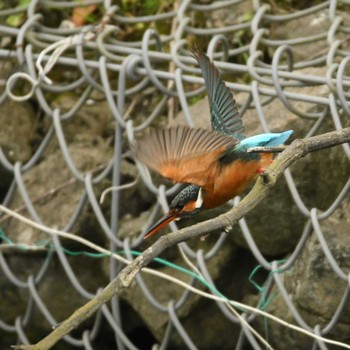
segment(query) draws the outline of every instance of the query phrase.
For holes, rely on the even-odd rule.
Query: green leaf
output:
[[[25,18],[24,13],[21,13],[17,14],[11,15],[6,18],[6,23],[10,26],[14,27],[18,27],[24,22]]]

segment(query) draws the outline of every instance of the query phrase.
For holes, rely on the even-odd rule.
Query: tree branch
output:
[[[102,305],[110,300],[115,294],[119,294],[125,289],[129,287],[135,276],[142,268],[147,266],[153,259],[157,257],[165,250],[187,240],[205,235],[215,230],[220,229],[230,230],[239,220],[260,203],[260,202],[268,193],[275,184],[277,180],[290,165],[300,158],[311,152],[318,150],[335,146],[343,143],[350,142],[350,127],[339,131],[335,131],[306,139],[296,140],[279,155],[265,173],[257,180],[255,185],[249,193],[238,205],[227,212],[213,219],[182,229],[177,232],[162,236],[151,246],[121,271],[116,278],[107,285],[104,290],[76,311],[56,328],[47,336],[36,344],[32,345],[23,345],[13,346],[14,349],[21,350],[45,350],[49,349],[63,337],[96,312]]]

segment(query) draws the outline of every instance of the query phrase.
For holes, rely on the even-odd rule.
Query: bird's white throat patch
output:
[[[202,207],[203,203],[203,197],[202,188],[199,189],[199,190],[197,199],[195,203],[195,208],[198,209]]]

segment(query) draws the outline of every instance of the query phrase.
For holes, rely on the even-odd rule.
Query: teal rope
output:
[[[191,277],[196,279],[205,286],[211,291],[217,295],[227,300],[228,300],[224,295],[217,290],[214,286],[210,284],[198,274],[192,271],[163,259],[159,258],[155,258],[154,261],[178,271],[179,271]],[[108,257],[112,255],[112,253],[96,253],[84,251],[73,251],[62,247],[62,251],[67,255],[72,256],[79,256],[81,255],[93,258],[99,258]],[[2,229],[0,227],[0,237],[6,244],[12,245],[21,250],[29,250],[28,245],[14,242],[6,236]],[[56,250],[55,246],[48,240],[42,240],[35,244],[35,246],[47,248],[49,250]],[[131,250],[130,253],[135,256],[139,256],[142,252]],[[124,251],[116,251],[115,254],[121,254],[125,255],[127,253]]]
[[[213,293],[227,301],[229,301],[229,299],[204,279],[200,275],[193,271],[185,268],[161,258],[155,258],[154,261],[183,273],[197,280],[209,290],[213,292]],[[266,291],[264,286],[260,286],[253,278],[262,267],[261,265],[257,265],[253,270],[249,276],[249,280],[259,292],[261,294],[261,298],[257,307],[263,310],[269,305],[276,295],[276,292],[267,299],[266,298]],[[62,247],[63,252],[67,255],[72,256],[79,256],[81,255],[93,258],[98,258],[109,257],[113,253],[96,253],[85,251],[73,251]],[[14,242],[8,238],[0,227],[0,237],[6,244],[12,245],[21,250],[29,250],[28,245]],[[56,250],[55,246],[48,240],[43,240],[36,243],[34,246],[46,248],[49,250]],[[132,250],[130,252],[133,256],[138,256],[142,253],[140,251]],[[126,255],[126,251],[117,251],[114,253]],[[269,272],[268,280],[274,272],[282,272],[278,270]],[[244,312],[244,308],[239,308]],[[282,260],[279,262],[283,262],[286,260]]]

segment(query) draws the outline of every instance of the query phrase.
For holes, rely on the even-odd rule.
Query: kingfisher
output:
[[[204,209],[210,209],[223,204],[242,192],[255,177],[269,166],[273,157],[273,153],[255,153],[247,152],[249,148],[260,146],[280,146],[289,138],[293,131],[289,130],[279,133],[266,133],[248,137],[244,137],[244,128],[240,112],[231,92],[219,75],[218,71],[205,53],[195,48],[192,52],[199,65],[203,75],[205,86],[207,90],[211,117],[212,130],[179,126],[160,129],[153,129],[145,136],[137,140],[132,147],[135,158],[164,177],[176,183],[183,183],[187,185],[184,189],[177,194],[170,204],[169,211],[147,230],[144,238],[148,238],[174,220],[191,217]]]

